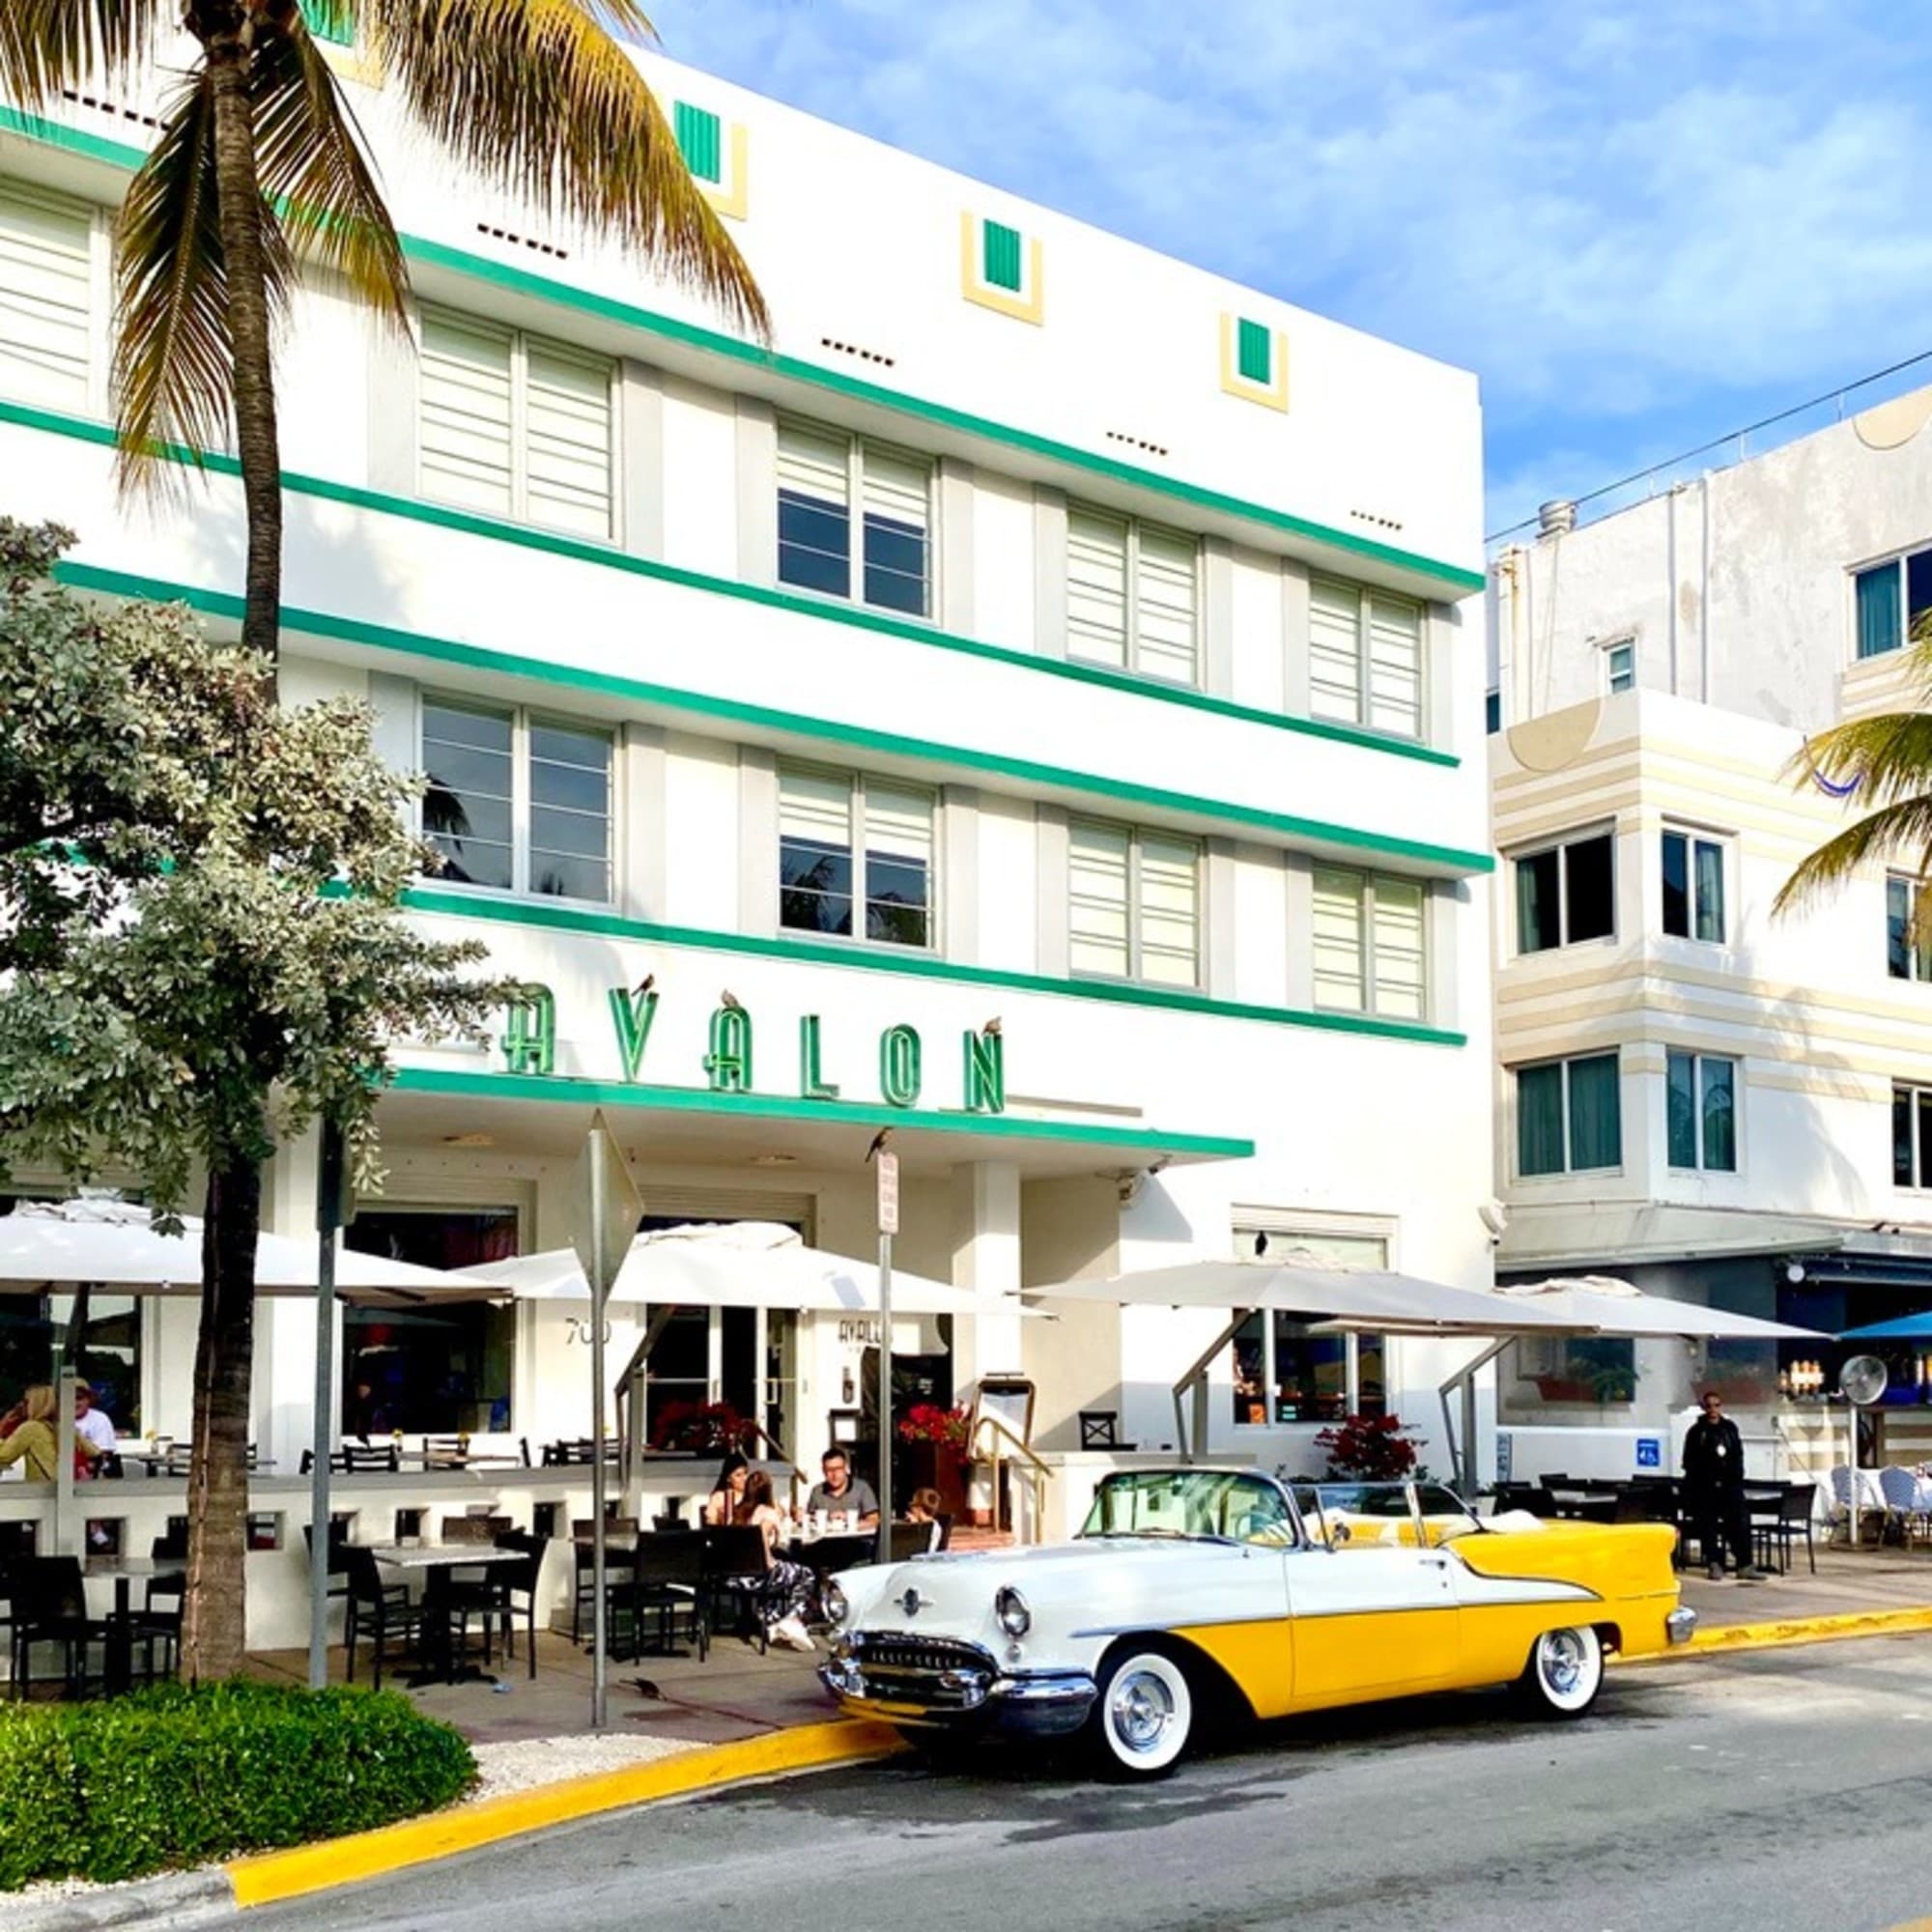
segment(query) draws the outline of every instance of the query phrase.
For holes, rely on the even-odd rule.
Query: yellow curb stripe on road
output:
[[[1644,1664],[1697,1658],[1715,1653],[1799,1645],[1808,1643],[1932,1631],[1932,1605],[1893,1609],[1785,1618],[1723,1626],[1696,1632],[1688,1644],[1634,1659],[1617,1659],[1621,1662]]]
[[[604,1811],[703,1791],[733,1782],[882,1756],[904,1747],[896,1733],[885,1726],[840,1720],[801,1726],[486,1800],[353,1836],[235,1860],[226,1868],[238,1906],[254,1907],[341,1886]]]

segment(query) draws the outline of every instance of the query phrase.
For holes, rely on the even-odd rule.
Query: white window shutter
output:
[[[849,849],[851,835],[851,783],[846,778],[787,770],[781,775],[780,797],[781,835]]]
[[[868,446],[863,451],[863,508],[866,515],[924,535],[928,533],[931,475],[928,465]]]
[[[1198,982],[1200,848],[1192,841],[1142,834],[1140,841],[1140,903],[1141,979],[1158,983],[1192,987]]]
[[[1364,877],[1353,871],[1321,867],[1314,872],[1313,937],[1315,1000],[1318,1009],[1361,1012],[1366,1005],[1365,971]]]
[[[83,205],[0,185],[0,394],[48,408],[86,413],[92,405],[92,215]]]
[[[918,790],[894,788],[875,780],[867,780],[865,803],[865,844],[868,854],[920,861],[930,867],[933,847],[933,815],[931,795]]]
[[[1426,1012],[1425,928],[1425,888],[1417,881],[1379,877],[1375,881],[1374,951],[1374,1009],[1378,1015],[1422,1021]]]
[[[1353,724],[1362,722],[1363,673],[1360,633],[1360,593],[1353,587],[1317,579],[1310,585],[1309,656],[1310,709],[1314,717]]]
[[[1197,548],[1192,538],[1142,526],[1138,532],[1136,584],[1136,668],[1145,673],[1191,685],[1197,681]]]
[[[1127,662],[1127,527],[1121,521],[1079,510],[1069,510],[1067,522],[1067,649],[1070,657],[1124,668]]]
[[[779,489],[849,510],[849,446],[845,440],[788,424],[779,426],[778,477]]]
[[[1077,824],[1069,830],[1069,960],[1074,971],[1123,979],[1129,976],[1131,963],[1128,927],[1128,892],[1130,835],[1113,828]]]
[[[1420,607],[1406,600],[1375,595],[1369,599],[1369,698],[1367,722],[1375,728],[1408,737],[1420,737],[1422,692],[1421,658],[1422,612]]]
[[[506,518],[515,513],[512,426],[512,333],[439,315],[424,316],[419,371],[419,468],[425,496]]]
[[[611,366],[607,360],[530,341],[526,353],[526,448],[528,514],[531,522],[577,534],[602,538],[612,536],[612,444]]]

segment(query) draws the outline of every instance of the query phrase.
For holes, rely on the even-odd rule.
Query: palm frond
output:
[[[30,111],[44,107],[65,88],[77,87],[95,73],[118,74],[143,63],[153,43],[161,10],[159,0],[0,0],[0,91]]]
[[[1900,860],[1921,876],[1932,864],[1932,789],[1923,789],[1916,796],[1907,797],[1869,812],[1804,858],[1781,886],[1774,903],[1774,916],[1781,916],[1812,906],[1844,886],[1868,863]]]
[[[293,0],[284,0],[270,11],[257,41],[250,80],[259,175],[264,198],[277,208],[287,244],[296,258],[318,263],[345,277],[357,297],[399,327],[407,327],[409,281],[405,259],[352,109]]]
[[[1877,804],[1891,803],[1932,787],[1932,712],[1902,712],[1850,720],[1812,737],[1788,764],[1786,773],[1799,780],[1811,771],[1835,783],[1857,780],[1861,800]]]
[[[171,449],[198,462],[202,452],[227,443],[232,414],[233,344],[229,327],[227,271],[219,226],[214,153],[214,105],[213,81],[205,67],[189,74],[166,107],[157,143],[131,181],[119,216],[116,246],[117,318],[113,377],[118,403],[119,461],[122,486],[162,489],[184,472],[163,458]],[[270,303],[284,313],[294,271],[285,241],[270,213],[265,223],[265,257]]]
[[[771,322],[762,295],[723,223],[691,178],[669,124],[639,71],[607,28],[648,38],[649,23],[633,0],[358,0],[357,18],[375,58],[391,74],[425,128],[462,160],[539,211],[618,240],[672,278],[711,298],[733,322],[767,339]]]

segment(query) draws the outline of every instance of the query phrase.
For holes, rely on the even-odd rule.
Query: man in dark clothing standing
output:
[[[1689,1510],[1713,1580],[1722,1579],[1726,1548],[1738,1576],[1755,1577],[1765,1575],[1754,1565],[1748,1518],[1744,1490],[1744,1451],[1739,1428],[1722,1413],[1721,1398],[1713,1390],[1702,1398],[1702,1415],[1689,1430],[1682,1457]]]

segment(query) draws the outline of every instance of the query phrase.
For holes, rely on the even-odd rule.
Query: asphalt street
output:
[[[1862,1932],[1932,1916],[1932,1642],[1902,1636],[1615,1670],[1593,1716],[1570,1726],[1521,1721],[1499,1692],[1414,1700],[1264,1728],[1151,1787],[1122,1790],[1026,1752],[985,1751],[964,1771],[934,1772],[900,1759],[614,1815],[249,1918],[262,1932],[618,1932],[618,1928],[729,1928],[729,1932],[948,1932],[948,1928],[1100,1932],[1293,1927],[1301,1932],[1409,1927],[1493,1932],[1774,1932],[1774,1927]]]

